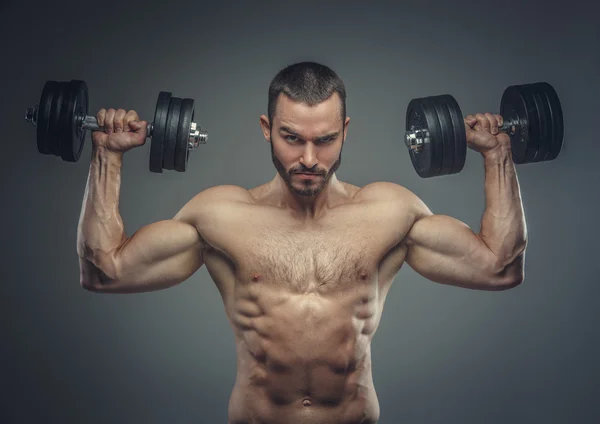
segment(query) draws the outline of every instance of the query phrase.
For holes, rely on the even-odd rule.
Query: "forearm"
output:
[[[118,210],[121,176],[122,155],[109,152],[102,148],[93,147],[92,159],[83,201],[78,228],[77,251],[80,257],[98,267],[105,263],[112,253],[122,244],[126,237],[124,230],[123,222]],[[112,270],[106,269],[104,272],[110,276]]]
[[[523,272],[523,255],[526,247],[527,235],[526,224],[519,185],[514,164],[511,156],[510,147],[502,147],[487,154],[483,154],[485,166],[485,189],[486,205],[481,224],[480,237],[497,258],[496,269],[504,275],[513,276],[521,276]]]

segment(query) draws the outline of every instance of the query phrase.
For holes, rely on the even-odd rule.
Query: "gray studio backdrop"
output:
[[[566,129],[564,150],[557,161],[517,167],[529,232],[525,282],[506,292],[473,291],[431,283],[405,265],[393,284],[373,347],[374,379],[381,407],[381,423],[599,423],[600,350],[598,327],[600,290],[598,168],[599,30],[595,3],[561,1],[543,6],[514,0],[486,4],[472,1],[344,2],[174,1],[153,2],[3,2],[0,10],[2,50],[1,154],[2,214],[0,423],[226,423],[228,398],[237,372],[234,339],[218,292],[204,267],[187,281],[168,290],[134,295],[98,295],[80,288],[75,234],[92,150],[88,142],[80,162],[70,163],[37,153],[34,128],[24,122],[24,109],[37,103],[45,80],[84,79],[89,85],[91,114],[103,107],[132,108],[151,121],[159,90],[196,99],[195,118],[209,133],[209,142],[192,153],[187,173],[152,174],[148,170],[149,144],[125,155],[120,207],[128,235],[151,222],[172,217],[195,193],[215,185],[234,184],[251,189],[276,175],[259,126],[259,115],[266,112],[268,83],[279,69],[298,60],[314,60],[332,67],[346,82],[348,115],[352,118],[338,178],[360,186],[376,181],[391,181],[405,186],[422,198],[434,212],[454,216],[478,231],[484,206],[483,160],[470,150],[462,174],[425,180],[416,175],[402,140],[406,106],[413,97],[452,93],[465,113],[496,112],[505,86],[540,81],[550,81],[562,99]]]

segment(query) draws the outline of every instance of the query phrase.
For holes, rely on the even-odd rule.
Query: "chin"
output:
[[[303,186],[299,187],[292,184],[290,188],[291,188],[294,194],[306,197],[313,197],[320,193],[324,188],[325,188],[326,184],[322,184],[316,187],[309,187]]]

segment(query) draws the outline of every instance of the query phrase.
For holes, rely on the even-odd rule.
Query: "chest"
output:
[[[242,262],[242,266],[251,281],[257,277],[298,289],[323,286],[333,287],[357,281],[367,281],[374,275],[378,260],[378,243],[368,231],[354,228],[345,231],[327,230],[308,230],[300,231],[280,230],[276,231],[266,230],[247,238],[245,243],[241,246],[245,252]]]
[[[404,237],[409,227],[399,212],[378,208],[367,208],[352,206],[333,211],[328,217],[317,222],[301,223],[271,209],[254,207],[236,215],[236,219],[227,219],[228,214],[222,214],[204,234],[215,253],[206,257],[206,263],[213,277],[221,280],[220,275],[232,275],[239,284],[260,287],[267,285],[277,285],[302,293],[310,291],[336,291],[357,286],[357,282],[367,285],[381,278],[381,270],[386,268],[385,277],[397,270],[402,261],[393,254],[394,248]],[[381,267],[385,263],[392,263],[389,267]]]

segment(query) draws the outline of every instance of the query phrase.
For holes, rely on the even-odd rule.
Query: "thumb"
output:
[[[130,125],[131,128],[137,131],[138,130],[143,128],[147,125],[146,121],[131,121],[129,125]]]
[[[146,121],[132,121],[128,124],[135,134],[135,137],[137,141],[136,145],[140,146],[145,144],[146,139],[147,135],[146,133],[147,123]]]

